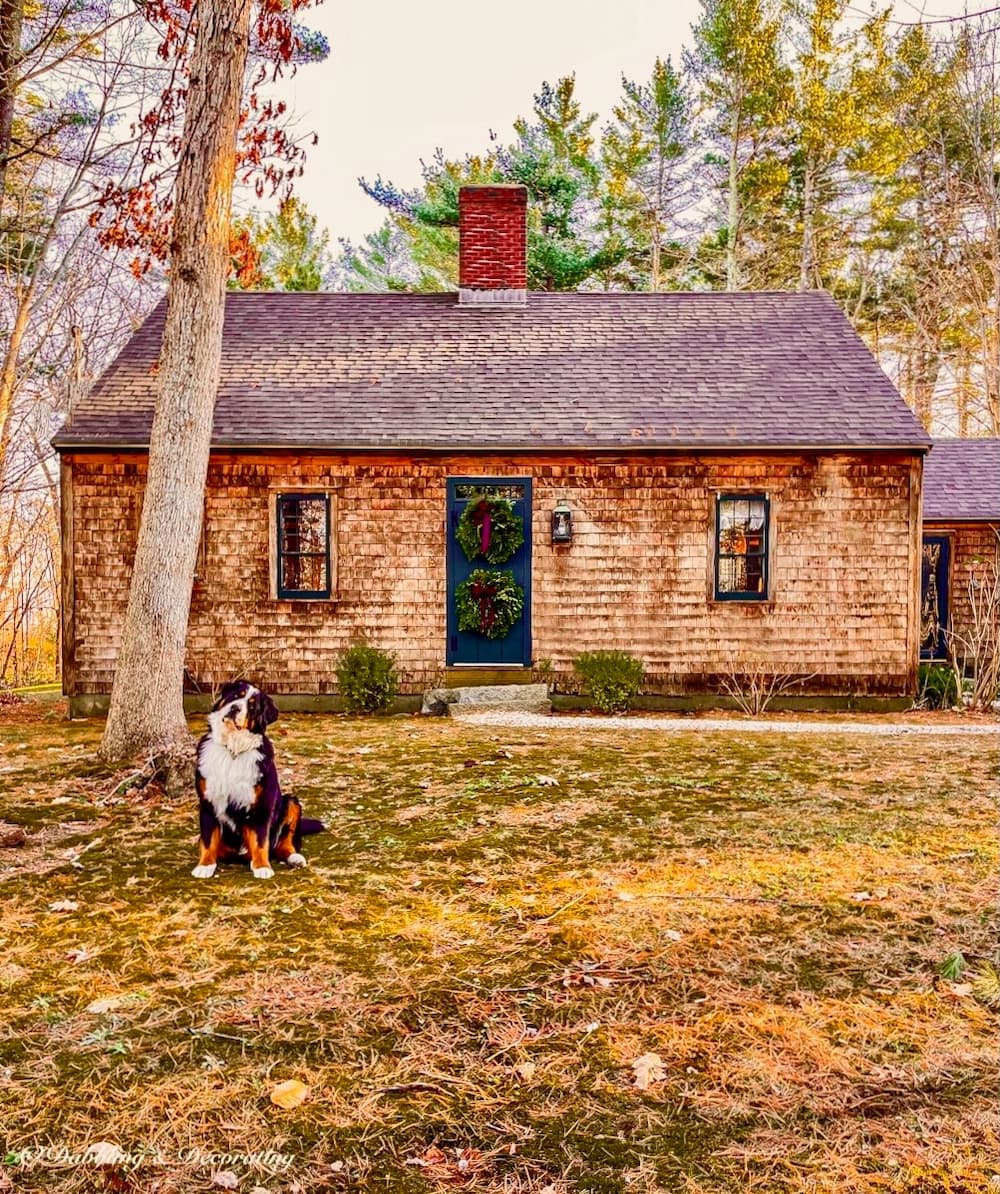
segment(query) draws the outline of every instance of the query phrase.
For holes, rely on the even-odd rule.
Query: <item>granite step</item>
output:
[[[551,708],[548,686],[542,683],[519,684],[493,684],[439,688],[424,692],[422,711],[425,715],[448,716],[461,716],[467,712],[480,711],[488,709],[523,712],[549,712]]]

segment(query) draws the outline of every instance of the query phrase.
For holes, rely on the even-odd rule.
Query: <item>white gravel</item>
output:
[[[455,714],[457,720],[478,725],[575,731],[604,730],[620,733],[635,731],[758,733],[856,734],[878,736],[925,736],[960,735],[991,736],[1000,739],[1000,723],[971,725],[912,723],[875,723],[852,721],[818,721],[796,720],[780,721],[659,716],[630,716],[626,717],[554,715],[495,709],[479,709]]]

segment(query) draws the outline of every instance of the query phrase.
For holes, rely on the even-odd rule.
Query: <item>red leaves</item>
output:
[[[109,183],[90,219],[103,247],[136,251],[131,268],[138,278],[156,261],[165,261],[169,253],[173,208],[171,196],[173,170],[180,143],[187,89],[188,60],[197,21],[195,0],[146,0],[144,11],[151,24],[159,28],[163,37],[156,51],[161,59],[174,64],[171,85],[161,93],[155,106],[142,113],[134,126],[141,169],[138,180],[127,185]],[[296,46],[293,14],[308,6],[310,0],[261,0],[252,37],[255,55],[265,60],[251,82],[246,109],[241,113],[237,150],[237,171],[241,182],[252,183],[258,197],[290,191],[291,181],[301,174],[305,151],[280,123],[287,113],[287,103],[271,98],[262,101],[258,89],[293,59]],[[233,267],[239,279],[253,278],[258,270],[242,242],[234,245]]]

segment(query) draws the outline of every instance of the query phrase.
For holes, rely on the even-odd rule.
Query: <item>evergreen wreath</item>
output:
[[[484,569],[476,569],[456,589],[456,605],[459,630],[480,633],[489,639],[505,638],[523,611],[524,591],[510,571],[497,572]]]
[[[508,498],[489,497],[476,492],[468,501],[460,517],[456,531],[456,538],[469,561],[483,556],[489,563],[500,564],[507,562],[524,543],[523,519],[515,512],[513,502]]]

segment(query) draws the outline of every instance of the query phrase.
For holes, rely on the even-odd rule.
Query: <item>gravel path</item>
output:
[[[630,716],[626,717],[553,715],[515,711],[480,709],[454,714],[456,718],[468,723],[479,725],[575,731],[609,730],[619,733],[633,731],[772,733],[856,734],[878,736],[920,735],[924,736],[955,735],[991,736],[1000,740],[1000,723],[967,725],[941,724],[872,723],[851,721],[782,721],[697,718],[661,716]]]

